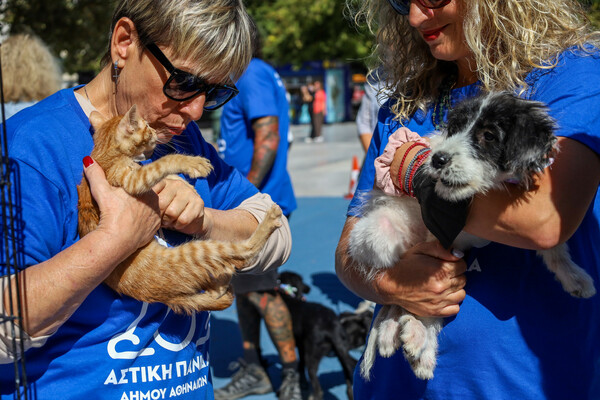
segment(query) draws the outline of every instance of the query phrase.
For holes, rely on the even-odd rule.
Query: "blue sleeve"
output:
[[[389,101],[380,108],[378,116],[378,121],[373,133],[373,137],[361,169],[356,191],[348,207],[347,216],[361,216],[360,209],[368,193],[373,189],[375,182],[375,173],[374,160],[382,154],[388,141],[390,135],[401,126],[397,121],[393,120],[393,115],[390,109]]]
[[[262,68],[262,65],[258,64],[261,67],[249,68],[246,72],[248,75],[238,81],[239,96],[249,121],[266,116],[278,116],[279,112],[277,105],[277,99],[272,74],[267,68]],[[260,97],[255,96],[260,92]]]
[[[15,229],[10,231],[15,233],[16,239],[14,244],[24,257],[20,262],[21,266],[28,266],[40,263],[52,257],[77,240],[77,197],[76,187],[82,179],[82,154],[90,154],[80,142],[86,140],[77,137],[68,142],[65,127],[75,129],[65,118],[60,125],[52,118],[45,116],[41,122],[41,118],[34,118],[29,122],[16,124],[16,120],[11,120],[6,124],[9,135],[9,153],[11,169],[11,178],[10,192]],[[11,209],[3,206],[2,216],[10,220]],[[11,241],[6,249],[12,253],[13,245]],[[7,232],[2,232],[3,237],[12,238]],[[2,256],[5,256],[4,242],[2,242]],[[1,259],[4,268],[6,260]],[[53,136],[47,132],[57,132]],[[32,115],[33,111],[29,111],[27,115]],[[91,136],[87,139],[91,143]]]
[[[540,73],[535,82],[533,93],[529,98],[546,103],[549,107],[551,116],[556,120],[558,125],[557,136],[567,137],[581,142],[600,155],[600,52],[581,56],[581,51],[565,53],[559,60],[558,66],[548,72]]]

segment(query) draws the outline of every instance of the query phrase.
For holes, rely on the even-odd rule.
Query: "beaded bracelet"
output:
[[[415,174],[419,167],[422,165],[429,155],[431,151],[431,149],[427,147],[424,147],[417,152],[417,153],[410,161],[407,167],[404,175],[402,175],[402,163],[400,168],[398,177],[399,183],[399,187],[404,194],[414,197],[412,182]],[[408,153],[410,149],[410,147],[405,154],[405,158]],[[403,158],[402,162],[403,164],[404,160]]]
[[[402,172],[403,166],[406,159],[410,151],[414,148],[418,146],[424,147],[424,145],[423,144],[418,142],[413,142],[408,148],[405,152],[399,166],[398,175],[398,181],[399,185],[398,186],[401,192],[407,193],[408,192],[404,189],[408,187],[403,185]]]
[[[408,185],[408,189],[410,197],[414,197],[413,179],[416,172],[421,166],[429,156],[431,149],[429,148],[425,148],[418,152],[415,158],[416,160],[413,167],[410,172],[410,175]]]

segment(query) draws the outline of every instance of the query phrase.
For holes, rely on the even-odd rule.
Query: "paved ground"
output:
[[[324,304],[339,312],[353,310],[360,300],[343,286],[336,277],[334,269],[334,252],[344,223],[346,210],[349,201],[343,198],[349,189],[353,155],[361,160],[363,153],[357,138],[355,125],[351,123],[324,126],[324,143],[303,143],[309,129],[307,125],[293,126],[294,142],[290,150],[288,166],[298,199],[298,208],[293,214],[290,222],[293,238],[293,247],[290,259],[281,269],[299,272],[312,289],[307,300]],[[229,363],[236,360],[242,353],[235,306],[226,310],[213,313],[211,333],[211,363],[214,383],[217,388],[226,384],[232,372],[228,370]],[[344,378],[337,358],[324,358],[320,365],[319,377],[325,393],[325,400],[346,399]],[[277,354],[263,325],[261,340],[262,351],[271,365],[268,371],[275,388],[280,384],[280,366]],[[273,400],[277,395],[272,394],[248,397],[248,399]],[[354,350],[353,354],[357,359],[361,354]]]

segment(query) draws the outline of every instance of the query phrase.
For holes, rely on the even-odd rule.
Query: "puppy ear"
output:
[[[504,152],[505,167],[507,171],[513,171],[520,182],[526,186],[530,185],[533,175],[542,172],[544,168],[548,166],[554,154],[554,147],[557,140],[554,134],[556,127],[555,121],[549,116],[547,106],[540,102],[522,99],[514,97],[514,102],[512,124],[511,131],[507,131]]]
[[[308,294],[309,293],[311,289],[309,285],[303,283],[303,292],[304,294]]]

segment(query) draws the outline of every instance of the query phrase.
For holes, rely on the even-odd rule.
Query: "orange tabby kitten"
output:
[[[222,310],[232,304],[233,296],[230,280],[237,268],[241,268],[253,261],[273,231],[280,226],[281,209],[274,204],[249,240],[236,243],[211,240],[193,240],[175,247],[164,247],[154,240],[138,250],[116,268],[104,282],[115,291],[149,303],[156,302],[164,303],[177,313],[190,313],[203,310]],[[95,130],[94,139],[95,145],[91,155],[104,170],[108,181],[115,186],[119,186],[132,195],[138,195],[147,191],[168,175],[182,173],[194,178],[207,176],[213,169],[206,158],[171,153],[143,167],[134,161],[152,153],[157,141],[156,132],[139,116],[134,105],[124,116],[105,120],[98,112],[91,112],[90,121]],[[99,220],[99,210],[91,194],[85,177],[78,187],[79,201],[79,234],[81,238],[97,227]]]

